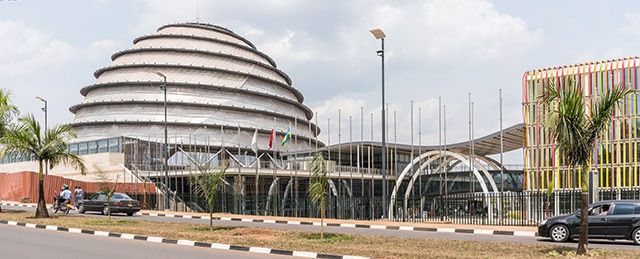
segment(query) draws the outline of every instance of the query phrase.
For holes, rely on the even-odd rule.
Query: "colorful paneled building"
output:
[[[542,110],[538,98],[547,84],[552,80],[559,86],[568,77],[576,81],[582,90],[586,105],[591,105],[598,101],[599,97],[604,91],[618,85],[638,89],[638,70],[640,66],[640,57],[635,57],[620,59],[594,62],[531,70],[524,73],[522,86],[523,100],[523,114],[526,131],[524,153],[525,181],[524,190],[547,190],[549,184],[554,184],[553,189],[566,189],[581,188],[579,179],[582,172],[575,170],[569,170],[559,162],[559,155],[556,150],[552,136],[549,131],[544,128]],[[615,189],[622,188],[627,189],[639,186],[638,170],[640,157],[639,153],[640,133],[638,129],[638,93],[633,93],[624,98],[616,110],[609,126],[604,129],[594,151],[590,170],[596,171],[600,188]]]

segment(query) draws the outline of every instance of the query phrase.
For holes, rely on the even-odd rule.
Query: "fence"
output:
[[[395,206],[390,214],[390,219],[395,221],[414,222],[449,221],[456,224],[503,225],[522,226],[534,226],[543,219],[573,212],[580,208],[581,202],[581,190],[577,189],[569,190],[555,190],[549,195],[545,192],[533,192],[529,191],[521,192],[489,193],[459,193],[446,196],[417,199],[398,200]],[[633,188],[629,189],[602,189],[598,191],[597,200],[640,199],[640,188]]]
[[[573,212],[580,208],[581,196],[581,190],[556,190],[549,195],[545,192],[534,192],[476,193],[465,193],[451,194],[447,196],[425,197],[414,199],[407,199],[405,206],[405,200],[398,200],[395,207],[390,210],[389,219],[393,221],[410,222],[440,222],[444,221],[459,224],[502,225],[519,226],[536,226],[538,222],[546,218]],[[244,197],[218,194],[213,212],[221,212],[250,215],[263,215],[297,217],[320,217],[319,208],[311,202],[307,195],[301,195],[295,199],[277,200],[265,195],[254,196]],[[338,197],[332,195],[327,198],[326,218],[365,220],[379,220],[382,215],[382,199],[378,197]],[[640,188],[629,189],[599,190],[598,195],[599,200],[622,199],[640,199]],[[206,211],[207,207],[206,202],[202,199],[187,193],[179,194],[187,204],[196,204]]]

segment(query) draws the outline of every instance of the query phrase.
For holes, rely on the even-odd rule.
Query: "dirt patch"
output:
[[[236,237],[241,236],[246,237],[250,237],[261,240],[275,240],[281,237],[282,231],[278,230],[269,229],[253,228],[236,228],[236,229],[229,231],[228,234]]]

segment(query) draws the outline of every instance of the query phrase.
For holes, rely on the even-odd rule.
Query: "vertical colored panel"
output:
[[[544,127],[541,120],[543,111],[538,105],[536,97],[542,93],[544,85],[551,80],[555,80],[558,86],[564,83],[563,76],[572,77],[580,87],[585,99],[585,104],[592,108],[600,99],[604,92],[615,87],[619,84],[637,89],[638,58],[626,58],[622,59],[602,61],[558,67],[546,68],[528,71],[523,78],[523,114],[526,124],[525,165],[527,188],[531,190],[536,189],[543,189],[552,177],[558,177],[559,188],[574,187],[579,187],[581,183],[577,177],[581,174],[559,169],[563,164],[556,161],[558,157],[553,136]],[[635,93],[621,101],[610,124],[603,129],[592,157],[592,166],[600,171],[601,186],[610,188],[633,187],[640,185],[640,151],[639,139],[638,96]]]
[[[637,132],[638,127],[637,120],[637,105],[638,107],[637,98],[637,93],[633,93],[632,98],[633,120],[632,125],[633,123],[632,137],[634,141],[632,147],[633,145],[633,171],[632,175],[634,178],[632,182],[632,186],[639,186],[638,177],[638,142],[637,137],[638,139]],[[633,66],[631,83],[631,87],[637,90],[637,69],[638,71],[636,60],[637,62],[637,58],[633,58]]]

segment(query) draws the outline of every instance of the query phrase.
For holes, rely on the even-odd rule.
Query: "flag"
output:
[[[275,137],[275,129],[272,129],[271,135],[270,137],[268,146],[270,150],[272,147],[273,141]]]
[[[257,138],[257,130],[256,128],[251,144],[251,148],[256,155],[257,155],[258,151]]]
[[[286,146],[287,143],[290,138],[291,133],[290,130],[290,126],[289,126],[287,131],[283,138],[282,142],[281,143],[282,146]]]

